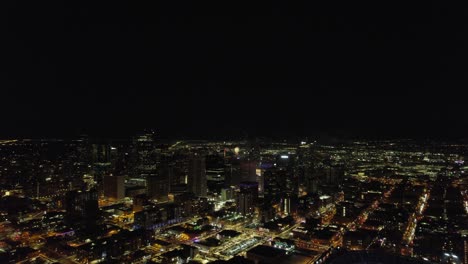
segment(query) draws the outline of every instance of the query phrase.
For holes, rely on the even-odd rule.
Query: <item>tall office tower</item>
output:
[[[103,184],[104,196],[112,200],[119,200],[124,198],[125,196],[125,176],[123,175],[108,175],[104,176]]]
[[[293,164],[294,156],[286,153],[284,154],[278,155],[276,158],[276,162],[277,166],[283,168],[287,168],[291,166]]]
[[[207,182],[205,164],[205,158],[199,154],[194,154],[189,158],[188,175],[188,189],[193,193],[198,196],[202,196],[202,197],[207,195]]]
[[[65,157],[64,164],[64,175],[68,182],[74,187],[81,189],[84,185],[82,179],[83,176],[90,173],[90,169],[89,165],[91,158],[90,159],[91,153],[90,148],[89,141],[87,136],[80,136],[79,138],[71,141],[67,141],[64,146],[65,150],[64,157]]]
[[[67,144],[68,146],[68,151],[70,151],[68,154],[70,158],[71,158],[75,161],[80,163],[84,163],[88,164],[90,162],[91,158],[91,150],[89,142],[89,137],[86,135],[80,135],[78,139],[73,140]]]
[[[93,163],[105,163],[110,162],[110,157],[111,149],[110,145],[106,144],[92,144],[91,149],[92,147],[92,159]]]
[[[320,192],[320,188],[321,181],[324,177],[323,169],[321,169],[323,162],[324,158],[322,153],[318,152],[313,144],[302,144],[298,149],[296,166],[298,175],[297,179],[299,183],[303,187],[303,191],[307,192],[309,194],[316,194]],[[303,193],[299,194],[302,195]]]
[[[289,193],[285,193],[282,198],[281,201],[281,210],[284,216],[285,215],[290,215],[291,213],[291,194]]]
[[[295,168],[295,173],[297,177],[298,189],[298,195],[301,196],[305,195],[307,192],[307,184],[306,171],[309,166],[310,168],[310,164],[311,160],[309,154],[310,153],[309,148],[306,144],[301,144],[297,150],[297,160]]]
[[[94,231],[96,226],[99,214],[98,199],[98,192],[94,189],[88,191],[70,191],[66,193],[65,199],[66,217],[66,221],[70,224],[78,224],[88,231]]]
[[[231,200],[235,198],[235,188],[233,187],[228,187],[230,188],[225,188],[221,189],[221,199],[222,201],[226,201]]]
[[[258,200],[258,184],[259,183],[255,182],[244,181],[239,184],[240,192],[247,193],[247,192],[252,194],[253,201],[255,204]]]
[[[236,202],[237,208],[237,212],[242,215],[249,215],[254,213],[255,212],[255,208],[254,197],[251,191],[243,191],[241,190],[237,195]]]
[[[113,147],[106,143],[95,143],[91,145],[92,169],[92,173],[94,177],[94,180],[99,188],[98,190],[101,195],[104,191],[104,178],[108,175],[112,174],[114,170],[116,164],[117,152],[116,154],[117,148]],[[114,174],[115,175],[126,175],[126,173],[120,174]]]
[[[223,157],[217,154],[213,154],[215,155],[208,155],[206,158],[206,171],[207,179],[210,181],[218,182],[222,181],[221,182],[225,179],[224,174],[225,173],[224,168],[224,162]]]
[[[99,188],[99,192],[102,194],[104,186],[103,181],[105,176],[112,174],[114,170],[113,169],[111,164],[109,163],[93,163],[92,167],[92,171],[94,178],[94,180]]]
[[[263,196],[265,192],[265,172],[271,169],[274,165],[272,162],[261,162],[259,166],[259,169],[256,170],[257,176],[257,181],[259,185],[259,193]]]
[[[290,191],[289,186],[288,188],[290,182],[288,178],[289,176],[285,170],[274,167],[266,170],[263,175],[264,177],[264,194],[265,200],[275,201],[279,201],[283,192]]]
[[[109,151],[108,161],[112,163],[111,164],[115,165],[115,163],[118,159],[123,160],[125,160],[125,157],[128,155],[125,155],[125,150],[124,146],[121,145],[123,144],[118,142],[109,147],[110,150]]]
[[[238,186],[241,181],[241,174],[240,161],[241,160],[236,157],[234,157],[230,159],[225,163],[225,187]]]
[[[158,174],[165,182],[168,186],[168,193],[170,190],[170,185],[175,174],[174,164],[165,163],[167,164],[162,164],[160,165],[158,170]]]
[[[159,168],[156,174],[147,174],[146,176],[147,190],[147,194],[149,198],[156,199],[167,198],[170,190],[170,182],[173,175],[173,167],[169,165],[164,165]]]
[[[176,185],[187,184],[188,164],[189,159],[188,159],[187,155],[179,154],[175,154],[170,157],[170,158],[168,162],[173,168],[173,176],[171,179],[171,185]]]
[[[248,159],[241,160],[240,165],[240,175],[241,181],[256,181],[257,179],[256,172],[257,166],[257,162],[253,160],[251,160],[247,158]]]
[[[319,181],[319,176],[316,172],[312,167],[309,166],[305,168],[305,184],[306,192],[309,194],[316,194],[318,193]]]
[[[266,201],[271,201],[280,191],[280,190],[276,181],[275,169],[271,168],[266,170],[263,174],[264,182],[264,197]]]
[[[150,131],[146,133],[139,135],[133,140],[133,144],[134,148],[132,157],[133,163],[133,176],[143,178],[143,175],[149,174],[156,173],[157,165],[159,164],[159,160],[160,156],[156,147],[155,139],[155,135],[154,131]]]
[[[259,210],[261,222],[264,223],[268,222],[274,219],[276,215],[275,208],[270,205],[271,204],[265,203],[260,206]]]
[[[260,194],[263,196],[264,190],[264,183],[263,170],[262,168],[258,168],[257,170],[256,168],[256,182],[258,182],[259,189],[258,189]]]
[[[344,166],[340,165],[331,164],[327,166],[325,175],[325,183],[329,185],[338,186],[342,184],[344,180],[345,170],[344,171]]]

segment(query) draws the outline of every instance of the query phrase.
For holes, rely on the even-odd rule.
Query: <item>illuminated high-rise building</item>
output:
[[[156,173],[157,168],[160,161],[160,155],[159,151],[156,147],[155,139],[155,135],[154,131],[148,131],[147,133],[139,135],[134,139],[133,143],[134,147],[133,154],[133,176],[137,177],[144,178],[146,174]]]
[[[291,195],[289,193],[285,193],[282,198],[281,201],[281,210],[284,215],[290,215],[291,213]]]
[[[224,201],[232,200],[235,196],[235,188],[233,187],[228,187],[230,188],[225,188],[221,189],[221,200]]]

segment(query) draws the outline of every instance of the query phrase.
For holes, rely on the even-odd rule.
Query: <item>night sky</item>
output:
[[[117,1],[88,4],[84,1],[4,1],[0,7],[2,51],[0,57],[1,117],[0,136],[67,136],[85,133],[102,136],[117,136],[130,135],[144,128],[154,128],[166,137],[191,137],[195,138],[261,136],[285,137],[315,135],[331,135],[335,137],[418,137],[456,138],[468,136],[468,108],[461,90],[467,87],[467,10],[448,1],[395,2],[381,1],[271,1],[261,4],[220,1],[144,1]]]

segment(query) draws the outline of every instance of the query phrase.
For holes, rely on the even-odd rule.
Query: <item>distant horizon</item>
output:
[[[448,1],[406,1],[402,4],[379,1],[269,1],[265,2],[184,1],[60,1],[3,1],[0,13],[3,52],[0,61],[0,249],[0,263],[36,262],[71,263],[306,263],[339,263],[358,256],[381,261],[398,262],[400,256],[413,263],[468,261],[466,236],[468,211],[468,106],[466,94],[468,79],[468,9]],[[348,250],[370,251],[365,255],[344,252]]]
[[[156,136],[156,139],[165,140],[202,141],[252,141],[261,140],[277,142],[286,141],[290,142],[293,141],[310,143],[314,141],[318,143],[325,142],[335,141],[340,143],[345,142],[356,142],[360,141],[371,142],[380,142],[391,141],[402,142],[406,141],[421,142],[428,142],[428,141],[440,143],[447,142],[464,142],[468,143],[468,138],[464,138],[430,137],[419,138],[415,137],[380,137],[376,136],[360,137],[345,137],[327,136],[323,135],[319,136],[292,136],[286,137],[276,136],[256,136],[244,137],[240,135],[238,136],[214,136],[198,137],[192,136],[174,137],[164,136]],[[138,133],[126,135],[121,135],[115,136],[111,135],[107,136],[82,133],[84,134],[66,135],[44,135],[20,136],[0,137],[0,144],[2,141],[21,140],[75,140],[81,137],[86,137],[92,140],[130,140],[144,133]]]

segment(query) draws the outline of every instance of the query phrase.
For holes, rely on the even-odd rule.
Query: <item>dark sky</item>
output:
[[[448,1],[406,1],[402,3],[383,1],[297,1],[270,1],[266,4],[213,1],[113,1],[90,4],[85,1],[4,1],[0,7],[2,51],[0,56],[1,118],[0,135],[4,137],[17,136],[57,136],[84,133],[109,136],[128,135],[146,127],[155,128],[167,137],[258,136],[284,136],[328,134],[340,137],[368,136],[376,137],[465,137],[468,133],[467,107],[461,90],[467,87],[467,10]]]

